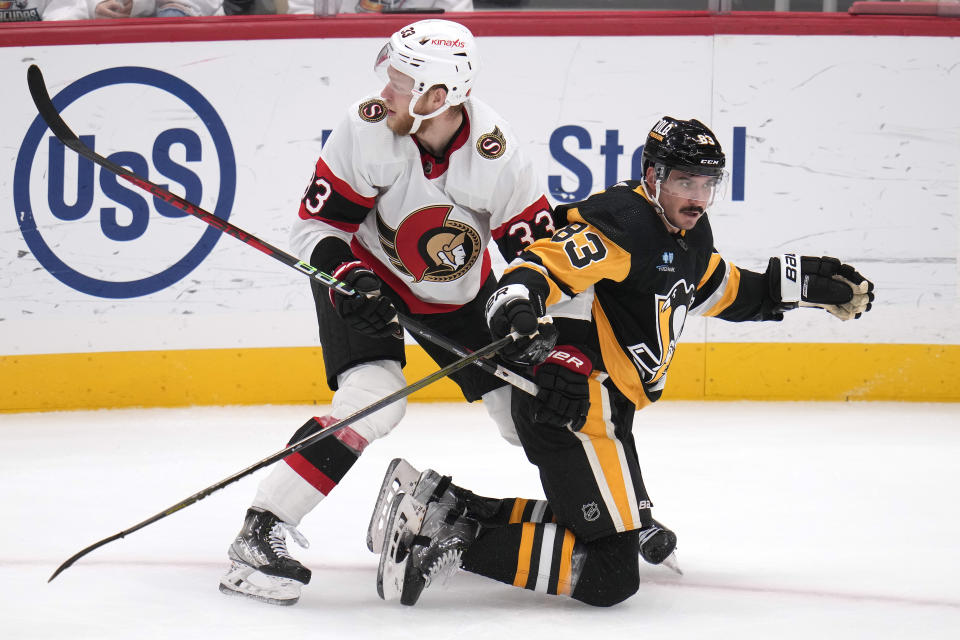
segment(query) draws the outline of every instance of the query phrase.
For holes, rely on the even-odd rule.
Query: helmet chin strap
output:
[[[659,197],[661,189],[661,180],[657,178],[655,185],[655,193],[651,195],[647,187],[647,183],[645,180],[641,183],[645,193],[652,202],[656,211],[667,228],[670,233],[675,233],[680,230],[680,229],[671,224],[665,215],[665,210],[659,201]]]
[[[651,194],[648,188],[647,180],[642,181],[642,185],[644,192],[654,205],[658,213],[662,215],[664,210],[659,201],[659,197],[661,188],[661,180],[657,179],[655,185],[655,193]]]
[[[446,102],[433,112],[428,114],[418,114],[414,112],[414,109],[417,101],[411,100],[408,110],[410,115],[413,117],[413,123],[410,131],[410,135],[417,133],[423,120],[429,119],[439,115],[448,109],[451,105]]]

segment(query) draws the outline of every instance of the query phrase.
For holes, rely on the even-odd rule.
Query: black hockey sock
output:
[[[495,499],[482,497],[462,489],[462,493],[458,496],[466,503],[466,515],[476,520],[484,527],[493,527],[530,522],[543,523],[556,521],[553,512],[546,500],[537,500],[518,498]]]
[[[633,595],[639,587],[638,534],[637,530],[605,537],[588,543],[577,540],[570,530],[552,523],[521,523],[483,530],[462,557],[462,565],[465,570],[525,589],[543,591],[550,594],[565,595],[594,606],[612,606]]]
[[[519,523],[481,530],[477,538],[462,557],[462,565],[465,570],[509,584],[531,590],[538,590],[557,595],[570,595],[573,590],[581,558],[580,546],[570,530],[551,523]]]

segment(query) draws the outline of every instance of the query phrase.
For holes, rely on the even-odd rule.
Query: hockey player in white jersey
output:
[[[335,391],[330,415],[312,418],[291,437],[292,443],[404,386],[405,349],[397,314],[398,310],[471,350],[489,343],[483,305],[496,288],[487,247],[492,238],[508,263],[537,238],[550,236],[555,229],[550,205],[537,185],[533,168],[508,124],[496,112],[470,94],[480,65],[476,42],[468,29],[451,21],[425,20],[409,25],[391,36],[374,65],[386,83],[380,95],[358,100],[328,138],[304,196],[292,232],[293,251],[364,295],[350,297],[313,285],[328,385]],[[238,536],[227,550],[232,564],[219,583],[222,592],[242,594],[275,604],[295,604],[311,571],[290,556],[286,546],[286,532],[303,541],[294,527],[339,483],[368,444],[387,434],[401,421],[406,405],[400,400],[279,463],[261,483]],[[473,366],[451,375],[469,402],[481,399],[507,439],[517,442],[510,412],[510,391],[501,380]],[[426,341],[421,346],[442,366],[456,357]],[[511,344],[511,359],[521,361],[532,340]]]

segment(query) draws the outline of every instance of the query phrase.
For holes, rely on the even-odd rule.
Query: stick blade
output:
[[[130,530],[126,530],[101,540],[83,549],[72,556],[60,565],[48,579],[48,583],[52,582],[57,576],[70,567],[78,560],[96,549],[113,541],[124,537]]]
[[[62,118],[54,106],[41,71],[37,65],[31,64],[27,70],[27,81],[29,90],[34,103],[41,117],[57,138],[69,146],[71,141],[77,140],[77,137]]]

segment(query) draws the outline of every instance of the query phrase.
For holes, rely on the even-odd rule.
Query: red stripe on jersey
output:
[[[462,304],[452,304],[430,303],[419,299],[411,292],[408,286],[386,267],[369,251],[354,239],[351,243],[351,249],[356,257],[360,260],[399,295],[409,308],[410,312],[420,314],[446,313],[461,308]],[[485,282],[491,271],[491,261],[488,252],[485,248],[482,260],[481,269],[481,283]]]
[[[326,496],[330,493],[337,483],[309,462],[299,453],[295,453],[283,459],[292,469],[312,486]]]
[[[376,203],[375,197],[368,197],[358,194],[348,183],[336,176],[322,158],[318,159],[316,167],[316,177],[320,177],[327,178],[337,193],[354,203],[371,209]]]
[[[437,157],[423,148],[415,134],[410,136],[414,138],[420,152],[421,164],[425,177],[432,180],[443,175],[448,168],[451,154],[463,146],[470,137],[470,132],[469,121],[466,110],[462,110],[463,121],[454,138],[443,153],[442,157]]]
[[[359,194],[346,182],[336,176],[321,157],[317,162],[313,181],[308,187],[301,201],[298,214],[301,219],[306,220],[311,219],[323,222],[348,233],[355,233],[359,227],[359,222],[333,218],[322,215],[324,207],[329,205],[328,201],[333,192],[356,207],[359,214],[354,218],[361,218],[363,212],[374,207],[377,199],[363,196]],[[339,213],[334,209],[331,213],[335,216]]]
[[[542,211],[550,212],[551,208],[545,195],[541,195],[539,199],[503,224],[495,229],[491,229],[492,238],[496,241],[504,236],[512,225],[519,221],[531,222],[535,222],[537,215]]]

